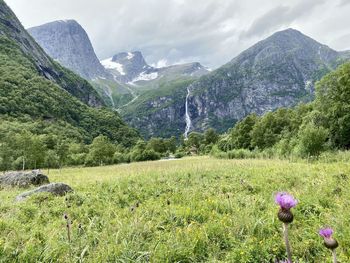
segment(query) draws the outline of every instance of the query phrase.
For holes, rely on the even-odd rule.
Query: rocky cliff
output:
[[[230,127],[237,121],[251,113],[261,114],[283,107],[290,107],[302,101],[312,100],[315,82],[338,65],[340,54],[295,30],[289,29],[277,33],[253,46],[228,63],[211,74],[202,78],[191,86],[190,111],[194,130],[203,130],[211,126],[222,131]]]
[[[48,54],[62,65],[70,69],[85,79],[90,80],[100,77],[106,77],[107,73],[104,68],[100,63],[95,53],[89,38],[85,30],[74,20],[62,20],[60,21],[56,21],[28,29],[28,31],[44,50]]]
[[[300,102],[312,100],[315,82],[342,63],[345,55],[325,46],[295,30],[289,29],[274,34],[268,38],[258,43],[242,53],[227,64],[195,81],[187,87],[181,86],[182,92],[176,94],[182,97],[173,102],[169,100],[173,95],[162,97],[156,95],[150,96],[149,101],[137,102],[125,109],[124,115],[131,125],[140,129],[143,134],[158,136],[165,122],[179,135],[184,131],[185,123],[185,112],[184,108],[187,94],[188,96],[188,113],[191,120],[191,131],[202,131],[210,127],[222,132],[233,126],[238,121],[251,113],[261,114],[283,107],[290,107]],[[137,122],[132,121],[131,116],[141,119]],[[172,121],[179,118],[182,123]],[[160,114],[164,119],[160,122]],[[141,113],[143,118],[138,118]],[[189,93],[185,92],[188,87]],[[162,105],[157,107],[151,105]]]

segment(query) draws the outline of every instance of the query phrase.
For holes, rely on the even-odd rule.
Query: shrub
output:
[[[124,163],[128,163],[130,162],[130,158],[129,154],[117,152],[115,152],[113,156],[113,163],[116,164]]]
[[[140,149],[136,149],[131,152],[130,157],[131,161],[136,162],[142,161],[146,161],[159,160],[161,157],[159,153],[157,153],[153,150],[145,150],[141,151]]]
[[[175,158],[179,159],[184,157],[185,155],[186,157],[186,153],[182,151],[179,151],[175,153]]]
[[[328,137],[328,132],[325,128],[316,126],[312,123],[308,123],[300,130],[298,134],[298,138],[299,142],[296,149],[296,152],[300,154],[300,156],[304,158],[307,157],[318,157],[321,153],[321,152],[325,150],[326,146],[326,140]]]

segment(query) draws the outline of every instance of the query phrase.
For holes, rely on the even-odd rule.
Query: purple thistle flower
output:
[[[289,210],[297,205],[298,202],[297,201],[293,196],[287,193],[281,192],[276,194],[275,199],[276,204],[278,204],[282,209]]]
[[[319,232],[320,235],[324,238],[330,239],[331,238],[333,233],[333,229],[329,228],[323,228],[325,229],[321,229]]]
[[[335,250],[339,245],[337,241],[332,237],[333,231],[333,229],[329,228],[322,228],[324,229],[320,229],[319,234],[323,237],[324,241],[324,243],[325,247],[332,250],[333,256],[333,262],[337,262],[336,258],[336,254]]]

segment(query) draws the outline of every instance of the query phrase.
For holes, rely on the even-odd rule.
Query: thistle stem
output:
[[[333,263],[337,263],[336,251],[334,248],[332,251],[333,259]]]
[[[69,243],[71,242],[70,226],[68,222],[67,224],[67,235]]]
[[[291,249],[290,247],[288,235],[288,225],[289,224],[285,223],[283,225],[283,232],[285,241],[286,249],[288,260],[289,263],[292,263]]]

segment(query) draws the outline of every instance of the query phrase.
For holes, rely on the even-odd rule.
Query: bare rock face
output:
[[[42,192],[50,193],[56,196],[63,196],[68,193],[73,191],[73,190],[69,185],[62,183],[52,183],[50,184],[44,185],[39,187],[35,189],[21,194],[16,197],[16,201],[21,201],[27,198],[28,197],[38,193],[44,193]]]
[[[3,187],[18,187],[25,188],[29,187],[33,185],[35,186],[49,183],[49,178],[45,175],[39,170],[34,170],[30,172],[9,172],[2,176],[0,176],[0,186]]]
[[[74,20],[64,20],[56,21],[28,29],[28,31],[44,50],[48,54],[54,59],[60,62],[64,66],[70,69],[85,79],[90,80],[99,77],[106,77],[107,73],[99,61],[95,53],[89,38],[85,30]]]

